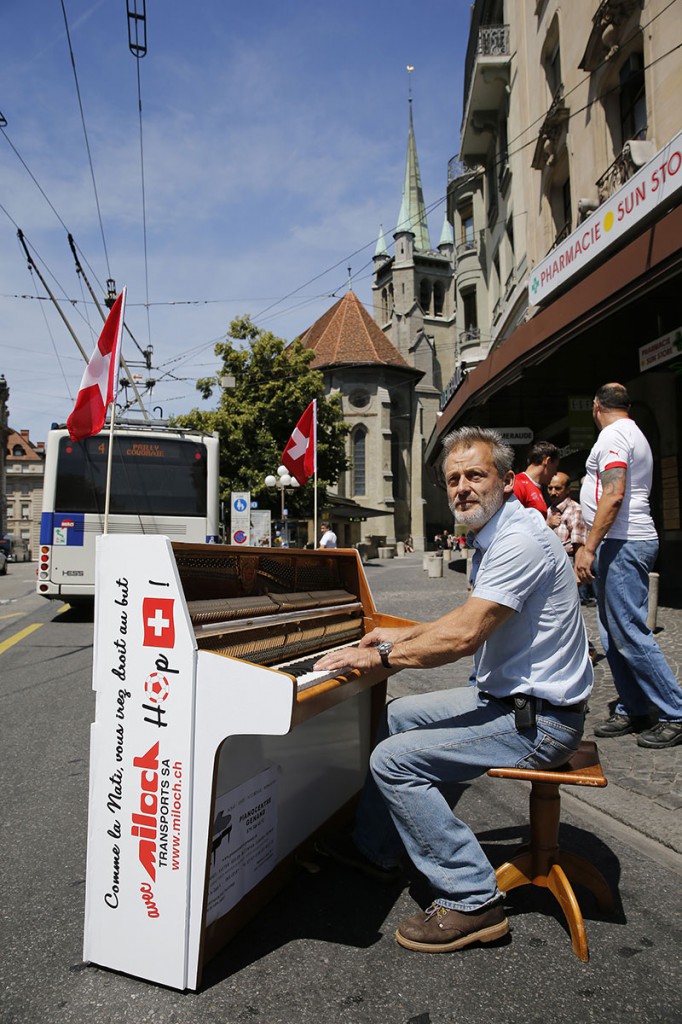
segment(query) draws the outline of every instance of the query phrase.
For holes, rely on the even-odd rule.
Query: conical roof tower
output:
[[[414,251],[430,251],[431,247],[415,138],[413,125],[412,100],[410,96],[409,105],[409,126],[406,165],[402,200],[395,235],[408,231],[414,235]]]

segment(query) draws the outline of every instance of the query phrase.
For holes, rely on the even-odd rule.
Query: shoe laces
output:
[[[425,912],[426,916],[426,921],[428,921],[435,916],[436,918],[440,918],[448,913],[448,909],[437,903],[432,903]]]

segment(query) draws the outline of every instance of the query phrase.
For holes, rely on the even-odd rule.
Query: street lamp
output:
[[[277,476],[271,475],[266,476],[264,483],[269,490],[279,490],[281,495],[281,514],[284,530],[284,543],[288,548],[288,529],[286,512],[285,507],[285,494],[288,489],[289,493],[300,486],[298,480],[288,472],[287,468],[283,466],[279,466],[277,470]]]

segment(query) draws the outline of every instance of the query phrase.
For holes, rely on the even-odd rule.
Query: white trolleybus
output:
[[[114,534],[163,534],[176,541],[211,543],[218,542],[219,495],[219,444],[217,436],[193,430],[144,424],[128,425],[115,425],[108,532]],[[96,537],[103,533],[109,433],[107,428],[99,434],[77,443],[71,440],[66,429],[51,429],[47,438],[37,591],[42,597],[75,600],[94,597]]]

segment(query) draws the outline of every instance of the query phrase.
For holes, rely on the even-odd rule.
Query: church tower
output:
[[[395,246],[393,256],[389,254],[383,230],[381,229],[374,257],[373,306],[374,318],[404,358],[425,372],[427,382],[441,393],[455,371],[455,289],[453,261],[454,244],[451,225],[445,219],[438,247],[432,248],[422,185],[413,123],[412,100],[410,96],[407,152],[402,199],[393,238]]]
[[[420,372],[420,380],[414,385],[413,410],[408,438],[405,428],[408,424],[396,423],[396,432],[403,447],[409,447],[412,472],[412,518],[415,540],[421,533],[427,542],[449,522],[451,517],[443,495],[422,470],[424,448],[436,425],[442,394],[455,371],[455,305],[454,240],[452,228],[445,216],[438,246],[433,249],[430,237],[415,138],[411,95],[410,94],[407,151],[402,199],[394,233],[394,253],[390,255],[382,226],[374,255],[373,308],[375,320],[406,362]]]

